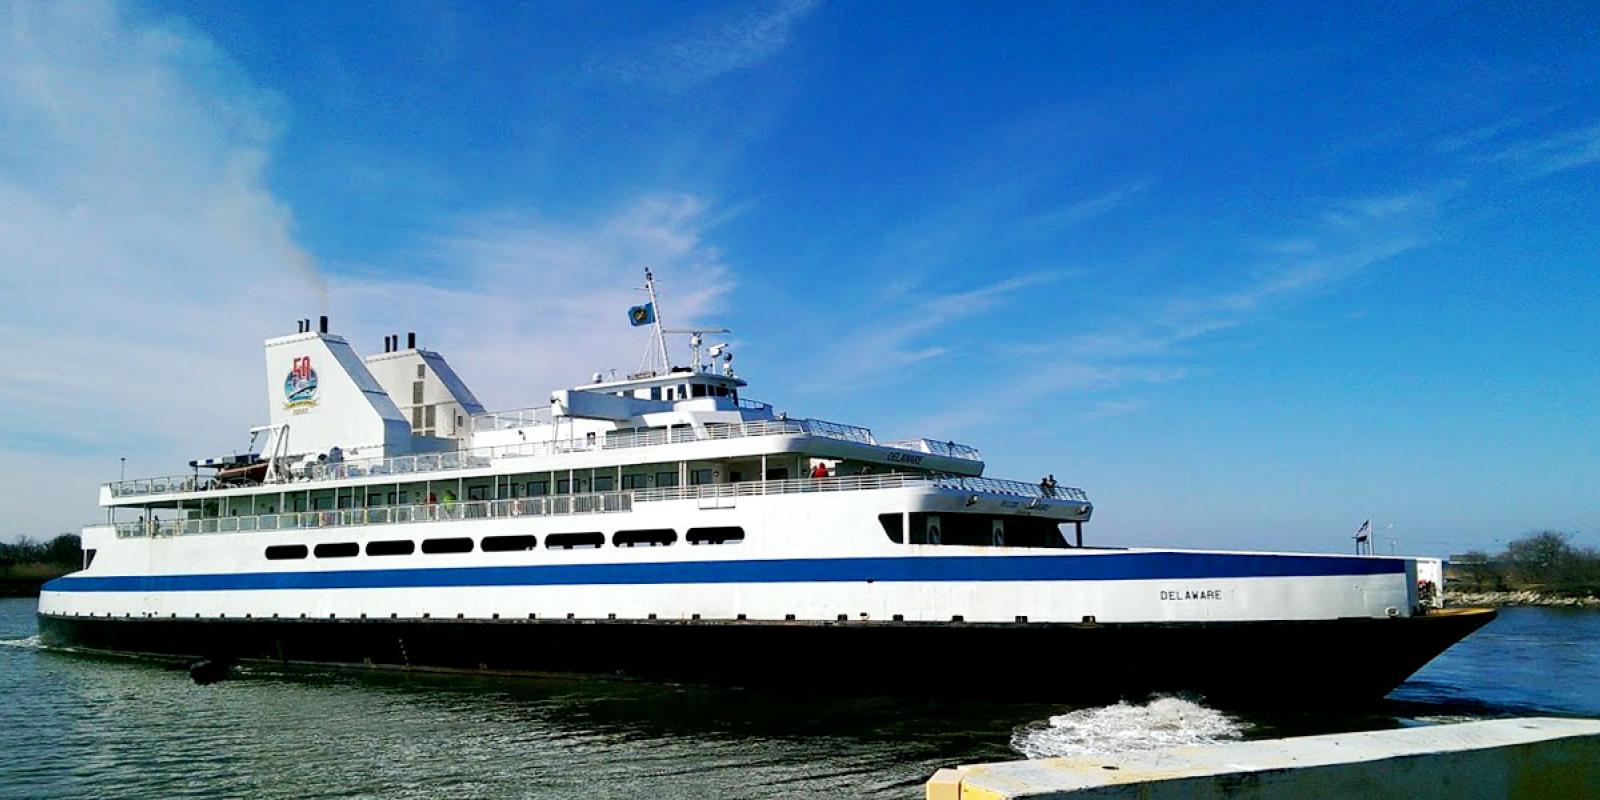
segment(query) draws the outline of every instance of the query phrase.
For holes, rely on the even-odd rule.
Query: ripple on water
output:
[[[0,639],[0,646],[5,646],[29,649],[45,649],[41,636],[36,634],[25,638],[9,639]]]
[[[1249,725],[1194,701],[1176,697],[1159,697],[1143,704],[1118,703],[1108,706],[1080,709],[1052,717],[1046,722],[1029,724],[1013,731],[1011,747],[1028,758],[1091,755],[1148,750],[1171,746],[1214,743],[1241,739]]]

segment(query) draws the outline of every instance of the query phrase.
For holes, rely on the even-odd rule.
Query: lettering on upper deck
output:
[[[1162,601],[1192,601],[1196,600],[1207,601],[1219,601],[1223,599],[1221,590],[1217,589],[1197,590],[1192,589],[1188,590],[1161,590],[1159,594]]]
[[[918,454],[898,452],[890,452],[887,456],[887,460],[895,463],[920,464],[924,457]]]

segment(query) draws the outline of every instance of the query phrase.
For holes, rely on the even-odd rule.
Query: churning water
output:
[[[1206,744],[1243,738],[1250,724],[1225,713],[1181,697],[1159,697],[1142,704],[1119,703],[1107,706],[1078,709],[1050,717],[1046,722],[1024,725],[1011,736],[1011,747],[1028,758],[1108,754],[1153,749],[1170,746]]]
[[[38,644],[32,599],[0,600],[0,707],[0,797],[326,797],[775,798],[806,794],[833,797],[914,798],[934,769],[960,763],[1423,724],[1510,714],[1600,714],[1600,613],[1517,608],[1442,656],[1380,706],[1357,714],[1228,712],[1209,707],[1198,697],[1139,698],[1099,708],[867,698],[581,679],[507,679],[247,667],[225,682],[203,688],[160,663],[55,652]]]

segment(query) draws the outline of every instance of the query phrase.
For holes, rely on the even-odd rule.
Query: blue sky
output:
[[[1337,550],[1369,515],[1405,551],[1443,554],[1554,526],[1600,546],[1600,40],[1600,8],[1578,4],[1169,5],[730,3],[459,3],[0,4],[0,220],[0,291],[15,301],[0,330],[19,355],[0,397],[0,483],[16,535],[46,533],[94,519],[93,488],[127,456],[131,475],[176,473],[189,458],[237,449],[261,413],[259,340],[323,310],[368,351],[388,332],[411,330],[448,355],[489,406],[520,407],[599,368],[632,368],[646,343],[622,321],[641,267],[658,268],[668,318],[731,326],[752,394],[801,414],[868,424],[884,434],[953,438],[982,446],[994,475],[1032,479],[1045,472],[1089,489],[1099,508],[1091,537],[1120,543]]]

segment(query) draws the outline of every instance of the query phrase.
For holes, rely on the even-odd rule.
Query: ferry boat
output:
[[[44,642],[57,647],[226,663],[249,661],[518,674],[581,673],[799,687],[1077,700],[1188,690],[1226,701],[1312,704],[1381,697],[1438,654],[1493,618],[1492,610],[1428,610],[1419,600],[1414,558],[1134,548],[1085,541],[1094,506],[1079,488],[988,477],[978,449],[941,438],[884,439],[865,427],[791,415],[746,397],[727,344],[706,344],[719,330],[664,328],[653,278],[646,272],[647,302],[628,310],[628,323],[648,329],[650,355],[642,371],[553,392],[543,406],[489,413],[441,355],[395,335],[365,359],[321,320],[264,342],[268,423],[254,429],[248,454],[194,460],[188,475],[110,482],[99,490],[109,521],[83,528],[83,569],[45,585],[37,612]],[[687,367],[672,364],[667,337],[688,336],[693,355]]]

